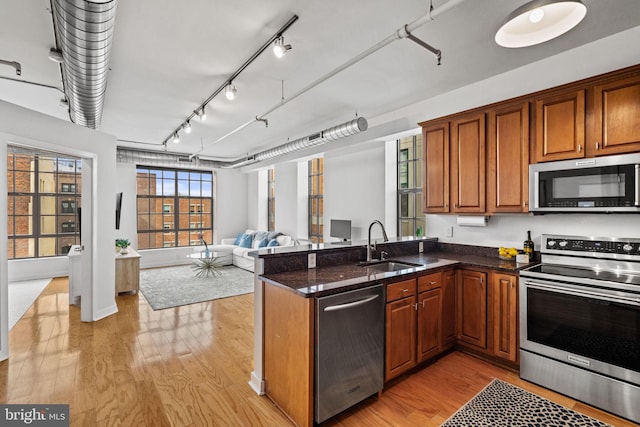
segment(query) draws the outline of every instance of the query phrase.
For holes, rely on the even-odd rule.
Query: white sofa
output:
[[[252,235],[251,243],[251,247],[242,247],[235,244],[237,237],[231,238],[222,238],[220,244],[209,246],[210,251],[219,253],[218,260],[221,265],[234,265],[240,268],[253,272],[254,270],[254,258],[248,255],[249,252],[260,249],[258,246],[259,240],[254,237],[269,236],[268,232],[246,229],[243,234]],[[276,246],[290,246],[294,244],[293,240],[290,236],[279,233],[272,233],[273,239],[279,244]]]

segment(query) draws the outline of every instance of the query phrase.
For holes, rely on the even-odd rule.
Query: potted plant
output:
[[[117,249],[118,247],[120,254],[124,254],[123,255],[128,253],[128,247],[130,243],[128,239],[116,239],[115,244]]]

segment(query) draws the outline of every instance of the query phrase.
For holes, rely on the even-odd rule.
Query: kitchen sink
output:
[[[384,272],[391,272],[403,270],[423,266],[420,264],[408,263],[404,262],[392,261],[378,261],[380,262],[361,264],[362,266]]]

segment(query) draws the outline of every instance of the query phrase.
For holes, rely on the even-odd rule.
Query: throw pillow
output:
[[[252,248],[257,249],[261,248],[262,247],[266,247],[268,242],[267,241],[266,239],[260,239],[258,240],[254,239],[252,246]]]
[[[251,248],[252,246],[252,235],[248,234],[243,234],[240,239],[238,246],[246,248]]]
[[[238,233],[236,238],[233,244],[237,246],[240,244],[241,237],[243,236],[243,233]]]
[[[267,247],[275,247],[280,245],[276,239],[272,239],[268,242]]]

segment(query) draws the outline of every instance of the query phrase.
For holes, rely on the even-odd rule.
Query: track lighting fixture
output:
[[[298,15],[294,15],[281,27],[254,53],[217,88],[205,100],[182,121],[178,128],[175,128],[165,139],[163,143],[166,149],[167,144],[171,139],[175,144],[180,142],[179,132],[183,130],[187,133],[191,131],[191,126],[190,122],[194,117],[198,117],[200,121],[204,121],[206,117],[205,107],[218,95],[223,91],[227,100],[232,100],[236,98],[237,90],[233,82],[246,68],[266,50],[273,46],[276,39],[281,39],[280,45],[284,46],[283,53],[292,48],[289,44],[285,46],[281,35],[290,28],[289,27],[298,20]],[[266,118],[263,122],[267,125]],[[0,64],[2,64],[3,60],[0,60]],[[13,65],[8,63],[7,65]]]
[[[235,86],[231,81],[226,87],[225,90],[225,95],[228,100],[234,100],[236,96],[237,90]]]
[[[285,45],[283,36],[280,36],[275,40],[273,49],[274,53],[274,55],[278,58],[282,58],[285,54],[285,53],[293,48],[290,44],[286,44]]]
[[[523,5],[510,14],[495,36],[496,43],[504,47],[513,48],[526,47],[542,43],[555,38],[567,32],[579,24],[586,15],[587,7],[579,0],[533,0]]]
[[[194,112],[196,113],[196,114],[199,118],[202,121],[206,120],[206,115],[205,106],[203,106]]]

